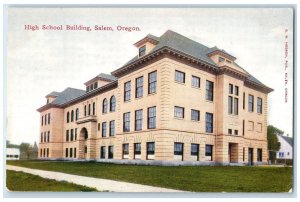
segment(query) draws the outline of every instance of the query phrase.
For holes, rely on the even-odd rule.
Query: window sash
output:
[[[213,101],[213,82],[207,80],[206,83],[206,100]]]
[[[102,113],[107,113],[107,108],[108,102],[107,104],[107,100],[106,97],[103,101],[103,106]]]
[[[156,107],[152,107],[148,108],[148,128],[151,129],[156,128]]]
[[[254,110],[254,96],[250,95],[248,97],[249,101],[248,99],[248,107],[249,109],[248,110],[249,112],[253,112]]]
[[[136,110],[135,113],[135,130],[137,131],[142,130],[142,110]]]
[[[105,146],[101,146],[101,157],[100,155],[101,159],[105,159],[106,151],[106,147]]]
[[[200,111],[192,109],[191,112],[191,120],[199,121],[200,119]]]
[[[211,113],[206,113],[206,132],[209,133],[213,133],[213,114]]]
[[[174,155],[183,155],[183,143],[174,143]]]
[[[116,103],[116,101],[115,96],[112,96],[110,100],[110,110],[111,112],[115,111]]]
[[[128,155],[129,153],[129,144],[123,144],[123,155]]]
[[[237,115],[238,115],[238,98],[234,98],[234,114]]]
[[[131,97],[131,81],[129,81],[125,83],[124,86],[124,101],[129,101]]]
[[[260,113],[261,115],[262,111],[262,98],[257,98],[257,113]]]
[[[199,154],[199,144],[191,144],[191,155],[194,156],[198,156]]]
[[[113,146],[109,146],[108,151],[109,149],[108,153],[109,151],[108,156],[108,158],[111,159],[113,158],[114,151],[113,153],[114,147]]]
[[[177,70],[175,70],[175,81],[183,83],[185,83],[185,73]]]
[[[213,145],[206,145],[205,157],[206,156],[212,156],[213,152]]]
[[[140,155],[141,153],[141,143],[135,143],[134,146],[134,154],[136,155]]]
[[[146,46],[145,45],[139,48],[139,57],[141,57],[145,55],[146,51]]]
[[[157,72],[155,71],[148,74],[148,93],[151,94],[156,92],[157,75]]]
[[[147,155],[154,155],[155,153],[155,143],[153,142],[148,142],[147,145]]]
[[[195,87],[200,88],[200,78],[195,76],[192,76],[192,86]]]
[[[233,97],[232,96],[228,96],[228,113],[231,114],[233,113],[233,107],[232,109],[233,101]]]
[[[124,113],[123,118],[123,132],[129,132],[130,130],[130,112],[126,113]]]
[[[113,120],[114,121],[110,121],[110,131],[109,135],[112,136],[116,135],[115,134],[115,121]]]
[[[136,98],[142,97],[143,95],[143,76],[136,79]]]
[[[175,106],[174,109],[174,116],[178,118],[184,118],[184,108],[183,107],[179,107]]]
[[[106,137],[106,122],[102,122],[102,137]]]

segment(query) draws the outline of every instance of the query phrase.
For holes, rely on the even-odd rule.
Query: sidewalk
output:
[[[183,191],[171,189],[157,187],[145,185],[136,184],[132,183],[122,182],[111,180],[97,178],[80,176],[58,172],[40,170],[36,169],[31,169],[23,167],[14,166],[8,165],[6,165],[6,169],[9,170],[20,171],[31,174],[40,176],[44,178],[53,179],[59,181],[65,181],[77,184],[95,188],[99,191],[122,192],[183,192]]]

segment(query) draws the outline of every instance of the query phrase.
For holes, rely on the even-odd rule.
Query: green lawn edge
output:
[[[114,180],[161,187],[196,192],[240,192],[244,193],[253,192],[267,192],[269,193],[278,192],[282,193],[287,192],[292,188],[292,182],[293,174],[292,167],[282,167],[254,166],[250,167],[246,166],[152,166],[111,164],[107,163],[91,162],[38,161],[7,161],[7,164],[26,167],[36,169],[61,172],[71,174],[99,178]]]

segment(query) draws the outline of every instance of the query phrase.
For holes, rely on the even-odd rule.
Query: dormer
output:
[[[138,58],[142,57],[152,51],[155,46],[159,43],[159,38],[150,34],[147,35],[147,36],[134,44],[138,49]]]
[[[219,66],[230,65],[232,65],[236,59],[236,58],[225,51],[220,49],[215,46],[216,47],[211,48],[207,55]]]
[[[48,104],[52,102],[56,99],[57,96],[58,98],[59,92],[54,91],[45,96],[47,100],[47,104]]]
[[[107,84],[116,80],[117,80],[117,78],[111,75],[102,73],[90,80],[85,83],[84,83],[86,87],[86,92],[89,92],[94,90]]]

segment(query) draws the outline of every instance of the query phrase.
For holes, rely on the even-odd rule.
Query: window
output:
[[[226,60],[222,57],[219,57],[218,61],[220,62],[224,62]]]
[[[84,133],[84,139],[87,140],[88,138],[88,132],[85,128]]]
[[[71,122],[75,121],[74,120],[74,111],[72,109],[71,114]]]
[[[93,90],[93,84],[90,85],[90,90]]]
[[[50,142],[50,131],[48,131],[47,138],[47,142]]]
[[[234,93],[237,97],[239,94],[239,87],[237,86],[235,86],[235,91]]]
[[[134,146],[134,154],[136,155],[140,155],[141,153],[141,143],[135,143]]]
[[[148,129],[152,129],[156,128],[156,107],[149,107],[148,110]]]
[[[125,83],[124,86],[124,101],[129,101],[131,98],[131,81],[129,81]]]
[[[115,134],[115,122],[113,119],[111,122],[110,120],[110,125],[109,136],[114,136]]]
[[[243,163],[245,160],[245,148],[243,146]]]
[[[67,112],[67,123],[69,123],[70,119],[70,114],[71,113]]]
[[[98,83],[96,81],[94,84],[94,88],[95,90],[98,86]]]
[[[183,155],[183,143],[181,143],[175,142],[174,145],[174,155]]]
[[[206,132],[209,133],[213,133],[213,114],[211,113],[206,113]]]
[[[86,92],[89,92],[89,86],[86,86]]]
[[[153,142],[147,142],[147,155],[154,155],[155,153],[155,143]]]
[[[45,157],[46,153],[46,149],[44,147],[43,152],[43,157]]]
[[[253,112],[254,110],[254,96],[253,95],[249,95],[248,98],[248,110],[249,112]]]
[[[228,129],[228,134],[231,135],[232,133],[232,129]]]
[[[200,111],[198,110],[191,109],[191,120],[198,121],[200,120]]]
[[[73,135],[74,130],[72,128],[70,131],[70,141],[73,141],[74,137],[74,133]]]
[[[228,96],[228,113],[231,114],[233,113],[232,105],[233,103],[233,97],[232,96]]]
[[[66,141],[69,141],[69,130],[66,130]]]
[[[87,151],[87,146],[85,146],[84,148],[84,152],[86,155]]]
[[[42,115],[41,120],[41,125],[43,126],[44,117]]]
[[[40,142],[43,142],[43,133],[41,133],[41,137]]]
[[[50,124],[50,113],[48,113],[48,124]]]
[[[47,114],[43,117],[45,117],[45,126],[47,123]]]
[[[110,112],[114,112],[116,108],[116,100],[115,96],[112,96],[110,99]]]
[[[151,94],[156,92],[157,75],[157,71],[155,71],[148,74],[148,94]]]
[[[102,137],[106,137],[106,122],[103,122],[102,125]]]
[[[262,149],[257,149],[257,160],[258,162],[262,162]]]
[[[79,118],[79,109],[77,107],[76,111],[75,120],[78,120]]]
[[[141,57],[145,55],[146,53],[146,46],[145,45],[139,48],[139,57]]]
[[[142,110],[136,110],[135,113],[135,131],[143,130],[142,129]]]
[[[68,158],[68,148],[66,148],[65,151],[65,157]]]
[[[88,107],[88,116],[92,115],[91,114],[91,104],[89,104]]]
[[[84,109],[84,116],[88,115],[87,114],[87,108],[85,104]]]
[[[130,112],[126,112],[128,113],[124,113],[123,116],[123,132],[130,132]]]
[[[243,109],[245,109],[245,92],[243,92]]]
[[[174,116],[178,118],[184,118],[184,108],[182,107],[175,106],[174,109]]]
[[[114,150],[114,146],[109,146],[108,149],[108,159],[113,159]]]
[[[136,79],[136,98],[142,97],[143,95],[143,76],[142,76]]]
[[[74,157],[73,156],[73,148],[68,149],[70,150],[70,158]]]
[[[191,144],[191,156],[197,156],[197,160],[198,160],[199,152],[199,144]]]
[[[40,151],[40,157],[42,157],[43,150],[41,148]]]
[[[238,98],[234,98],[234,115],[238,115]]]
[[[185,83],[185,73],[177,70],[175,70],[175,81],[182,83]]]
[[[102,108],[102,113],[107,113],[107,108],[108,102],[107,104],[107,100],[106,97],[103,101]]]
[[[105,154],[106,156],[105,151],[106,153],[106,147],[105,146],[101,146],[101,150],[100,153],[101,153],[100,157],[101,159],[105,159]]]
[[[245,120],[243,120],[242,127],[242,133],[244,137],[245,134]]]
[[[257,101],[257,113],[261,114],[262,112],[262,98],[259,98],[258,96]]]
[[[205,156],[206,156],[206,160],[212,161],[213,159],[213,145],[208,145],[207,143],[206,147]]]
[[[238,135],[238,130],[234,130],[234,135]]]
[[[214,83],[210,81],[207,80],[206,83],[206,100],[211,101],[213,101],[213,91]]]
[[[76,158],[76,148],[74,148],[74,158]]]
[[[100,131],[100,123],[98,123],[98,131]]]
[[[46,142],[46,132],[44,132],[44,142]]]
[[[233,94],[233,84],[229,84],[229,94]]]
[[[123,144],[123,158],[128,158],[129,152],[129,144]]]
[[[195,76],[192,76],[192,87],[200,88],[200,78]]]
[[[93,115],[95,115],[95,102],[93,102]]]
[[[77,139],[77,128],[75,128],[75,142]]]

